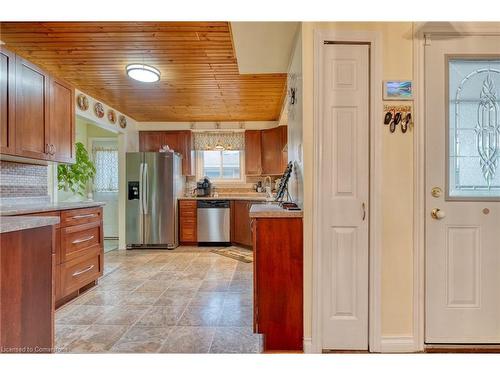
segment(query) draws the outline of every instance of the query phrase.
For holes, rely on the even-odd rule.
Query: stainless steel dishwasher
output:
[[[230,202],[227,200],[199,200],[197,203],[197,240],[200,245],[230,244]]]

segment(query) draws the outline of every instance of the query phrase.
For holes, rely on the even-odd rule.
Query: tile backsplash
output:
[[[30,201],[32,198],[49,199],[48,190],[48,167],[43,165],[26,164],[7,161],[0,161],[0,197],[2,201],[14,198],[29,198]]]

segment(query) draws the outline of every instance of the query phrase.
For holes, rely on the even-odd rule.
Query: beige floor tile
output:
[[[161,291],[135,291],[125,296],[120,300],[119,305],[129,306],[134,305],[140,305],[144,306],[149,305],[153,305],[163,292]]]
[[[65,325],[55,324],[55,352],[64,352],[66,347],[70,344],[75,340],[81,337],[84,331],[88,329],[91,325]]]
[[[169,335],[160,350],[161,353],[208,353],[215,331],[215,327],[191,327],[187,326],[183,327],[177,326],[178,327],[173,327]]]
[[[95,324],[106,325],[131,325],[141,318],[144,313],[148,310],[148,306],[112,306],[95,321]],[[89,305],[84,307],[90,307]]]
[[[244,306],[252,306],[253,304],[253,294],[249,293],[239,293],[229,292],[225,294],[224,305],[225,306],[229,305]]]
[[[110,351],[120,353],[153,353],[157,352],[166,340],[171,329],[170,327],[154,327],[134,326],[127,331],[113,346]]]
[[[210,353],[259,353],[261,345],[260,344],[261,340],[260,335],[253,334],[251,327],[217,327],[212,344],[210,349]]]
[[[132,292],[126,291],[114,291],[100,290],[96,290],[89,293],[85,296],[82,296],[83,300],[82,304],[86,305],[107,306],[114,306],[119,305],[124,298]]]
[[[218,322],[218,326],[231,326],[236,327],[253,326],[253,307],[246,305],[241,306],[233,305],[224,305],[222,311],[221,316]]]
[[[242,280],[234,279],[234,277],[228,288],[228,292],[245,292],[249,293],[252,292],[253,288],[253,280]]]
[[[113,345],[127,330],[127,326],[121,325],[93,325],[83,332],[80,337],[67,346],[65,351],[73,353],[100,353],[107,352]]]
[[[56,312],[56,324],[83,325],[89,325],[95,322],[113,307],[109,306],[94,306],[80,305],[68,311],[60,312]]]
[[[184,311],[186,307],[185,305],[171,305],[169,306],[153,306],[136,322],[136,326],[139,327],[143,326],[146,327],[160,327],[173,326],[177,324]]]
[[[189,304],[193,306],[214,308],[217,307],[222,307],[225,299],[225,293],[221,292],[204,292],[200,291],[195,294]]]
[[[139,287],[134,291],[158,291],[163,292],[167,290],[171,283],[171,280],[147,280]]]
[[[129,280],[115,281],[109,282],[103,279],[104,283],[103,281],[99,286],[100,291],[101,290],[118,291],[132,291],[136,289],[141,286],[144,282],[146,280]]]
[[[197,292],[196,290],[181,291],[177,290],[178,291],[172,291],[167,289],[167,291],[162,294],[154,303],[155,306],[160,306],[181,305],[186,306],[192,299]]]
[[[222,310],[222,306],[216,306],[212,307],[191,305],[190,303],[186,308],[181,318],[178,322],[178,325],[183,326],[216,326],[218,322],[221,315]]]
[[[199,291],[204,292],[223,292],[227,291],[228,288],[231,281],[230,279],[218,279],[214,280],[204,280],[200,286]]]

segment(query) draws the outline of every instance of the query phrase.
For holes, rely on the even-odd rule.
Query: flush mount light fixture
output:
[[[126,68],[127,75],[133,79],[142,82],[151,83],[156,82],[160,80],[160,75],[161,75],[159,70],[151,66],[143,64],[128,64]]]

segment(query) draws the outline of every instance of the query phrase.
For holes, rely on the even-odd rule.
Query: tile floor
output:
[[[96,287],[56,311],[56,348],[61,353],[113,352],[122,353],[259,353],[262,347],[260,335],[252,334],[253,308],[252,302],[253,284],[252,263],[244,263],[212,253],[206,248],[180,247],[174,251],[116,250],[105,253],[105,273]]]

